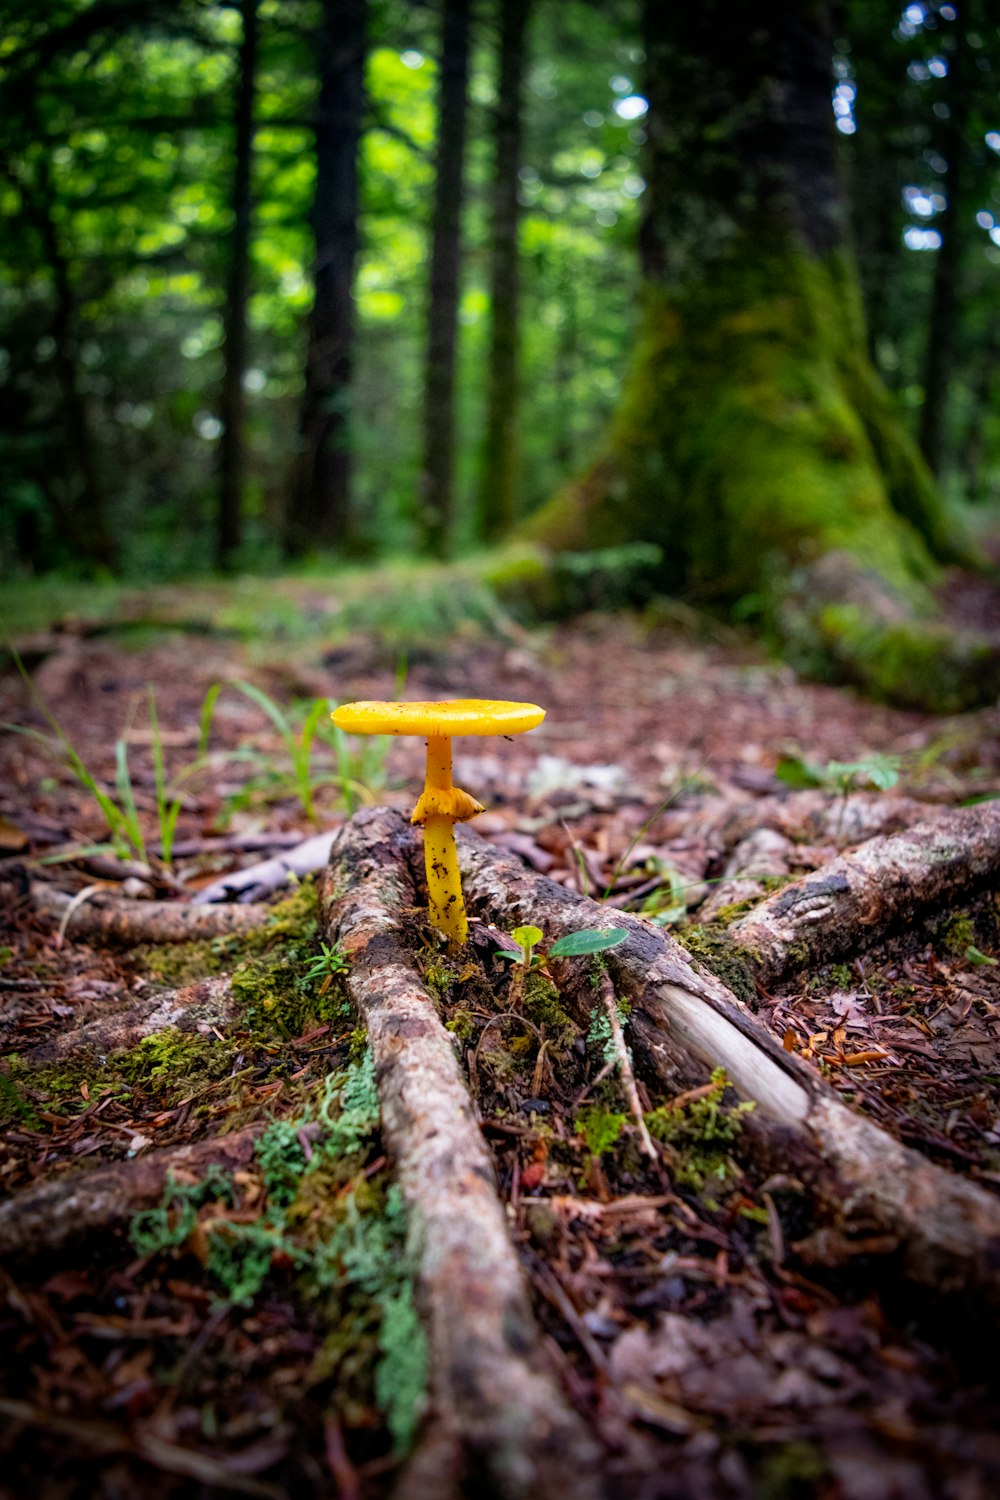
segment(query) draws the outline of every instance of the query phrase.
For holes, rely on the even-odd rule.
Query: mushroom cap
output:
[[[444,701],[402,702],[360,701],[340,706],[332,715],[334,723],[343,730],[354,733],[421,736],[431,738],[444,738],[461,735],[483,736],[499,734],[508,735],[521,733],[536,727],[545,718],[545,710],[532,703],[474,699]]]

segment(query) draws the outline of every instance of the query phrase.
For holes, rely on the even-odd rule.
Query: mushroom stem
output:
[[[424,803],[427,809],[423,812],[425,864],[430,915],[433,924],[452,941],[463,944],[467,939],[468,925],[463,899],[454,833],[455,813],[447,808],[454,790],[452,779],[452,753],[450,737],[428,737],[424,794],[413,817],[419,817]]]
[[[429,909],[432,923],[452,941],[465,943],[468,933],[468,924],[462,895],[453,820],[440,815],[429,815],[424,826],[424,847]]]

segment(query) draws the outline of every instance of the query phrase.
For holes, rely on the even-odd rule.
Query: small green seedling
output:
[[[339,944],[330,945],[320,942],[321,953],[312,960],[303,977],[310,981],[322,980],[319,993],[324,994],[336,976],[349,970],[349,960]]]
[[[545,954],[534,952],[543,937],[542,931],[535,926],[528,925],[514,929],[510,936],[516,948],[501,947],[498,951],[497,957],[509,959],[521,966],[524,971],[540,966],[549,959],[580,956],[603,952],[618,945],[628,937],[628,929],[614,927],[582,930],[567,934],[551,945]]]
[[[835,791],[845,797],[862,786],[867,784],[881,791],[888,791],[898,783],[902,758],[898,756],[878,753],[873,753],[851,762],[828,761],[823,767],[795,755],[787,755],[780,758],[775,768],[777,778],[794,789],[819,788]]]

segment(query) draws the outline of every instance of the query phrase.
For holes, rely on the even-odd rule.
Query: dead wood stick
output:
[[[641,1149],[646,1156],[655,1161],[658,1155],[646,1125],[630,1056],[623,1034],[617,999],[610,977],[605,972],[600,975],[600,994],[611,1031],[611,1039],[623,1089],[635,1129],[638,1135]]]
[[[159,1204],[168,1176],[184,1174],[197,1181],[212,1164],[231,1171],[248,1166],[252,1159],[254,1143],[268,1122],[264,1120],[226,1136],[221,1136],[95,1168],[68,1173],[20,1191],[0,1205],[0,1257],[18,1259],[54,1252],[96,1235],[120,1232],[136,1212]]]
[[[264,925],[272,913],[265,905],[194,906],[187,902],[129,900],[117,897],[96,896],[77,907],[70,915],[65,934],[67,938],[125,945],[180,942],[246,933]],[[60,923],[64,918],[73,898],[45,882],[32,882],[31,898],[35,911]]]
[[[701,970],[673,938],[641,919],[623,912],[615,921],[629,929],[630,937],[605,957],[619,992],[626,994],[641,1016],[647,1044],[665,1055],[665,1073],[674,1067],[686,1081],[703,1082],[706,1071],[722,1066],[738,1092],[759,1104],[757,1129],[770,1130],[776,1155],[794,1150],[796,1171],[804,1164],[814,1170],[814,1184],[829,1211],[846,1226],[876,1226],[898,1245],[902,1269],[911,1280],[938,1290],[971,1292],[996,1316],[1000,1314],[1000,1203],[981,1188],[932,1163],[844,1105],[809,1066],[785,1050],[717,979]],[[482,915],[506,929],[528,920],[544,927],[550,939],[582,927],[606,925],[605,908],[531,872],[465,828],[458,842],[466,895]]]
[[[195,894],[192,904],[198,906],[230,901],[235,897],[241,902],[256,901],[286,885],[290,875],[300,878],[323,868],[328,861],[331,844],[337,829],[331,829],[298,843],[280,854],[238,871],[230,872]]]
[[[749,954],[760,981],[769,985],[791,968],[832,961],[856,952],[915,917],[949,905],[1000,878],[1000,801],[962,809],[949,809],[900,833],[874,838],[814,873],[785,887],[729,927],[728,936]]]
[[[421,1492],[457,1496],[462,1468],[471,1463],[484,1469],[491,1492],[510,1500],[544,1500],[559,1492],[596,1498],[595,1451],[582,1423],[565,1402],[547,1365],[496,1186],[491,1156],[481,1136],[452,1042],[418,974],[402,928],[403,914],[416,903],[408,862],[414,850],[413,832],[399,814],[381,808],[360,811],[344,828],[333,847],[329,873],[321,887],[321,907],[328,936],[352,955],[347,985],[366,1022],[375,1065],[385,1135],[409,1209],[431,1352],[434,1413],[427,1449],[418,1453],[411,1476],[420,1474]]]

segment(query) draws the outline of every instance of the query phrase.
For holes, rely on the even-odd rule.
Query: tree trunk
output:
[[[439,556],[450,554],[453,537],[454,441],[454,397],[466,124],[466,100],[470,45],[471,0],[445,0],[442,21],[442,47],[439,80],[435,195],[431,229],[431,257],[424,397],[424,459],[420,482],[420,519],[425,550]]]
[[[648,99],[647,200],[640,241],[646,298],[636,354],[605,452],[587,475],[555,497],[525,529],[529,537],[555,548],[616,546],[629,539],[655,542],[664,550],[660,583],[707,601],[751,600],[765,622],[784,636],[789,655],[816,672],[848,676],[882,696],[921,694],[928,656],[948,656],[946,638],[928,645],[913,616],[930,610],[936,559],[967,558],[928,471],[900,424],[889,396],[868,360],[857,274],[845,237],[846,214],[836,170],[830,91],[831,39],[827,4],[790,0],[762,9],[746,0],[671,7],[647,0],[644,17]],[[981,670],[983,694],[1000,680],[1000,664]],[[822,589],[811,575],[822,564]]]
[[[244,484],[243,379],[246,361],[252,203],[251,187],[258,32],[258,0],[242,0],[242,38],[239,55],[235,119],[235,160],[232,197],[233,213],[224,319],[224,368],[220,404],[221,425],[217,544],[217,562],[221,569],[229,566],[242,538],[243,488]]]
[[[518,234],[520,215],[518,192],[523,130],[522,97],[525,66],[525,42],[531,0],[503,0],[499,7],[500,34],[498,95],[495,122],[495,156],[492,219],[491,322],[486,415],[480,479],[480,516],[483,539],[493,540],[509,531],[518,513],[517,443],[519,327],[519,265]]]
[[[948,166],[942,183],[946,204],[937,225],[942,238],[936,261],[924,370],[924,397],[920,429],[920,448],[932,473],[940,476],[946,460],[946,423],[949,385],[954,362],[960,301],[960,270],[963,250],[964,196],[966,181],[967,146],[966,139],[969,110],[967,15],[965,4],[959,8],[955,24],[954,49],[951,53],[946,100],[949,113],[942,123],[941,151]]]
[[[320,95],[315,126],[317,175],[311,222],[315,240],[314,301],[310,319],[298,459],[286,528],[286,550],[297,555],[316,547],[342,545],[350,538],[351,510],[350,394],[354,333],[353,279],[358,239],[358,152],[363,115],[367,0],[324,0],[320,36]]]
[[[79,488],[78,495],[59,502],[59,519],[77,556],[100,568],[112,568],[116,560],[116,549],[107,520],[103,495],[97,474],[88,403],[80,384],[78,358],[78,305],[70,267],[53,213],[54,189],[46,157],[40,158],[38,178],[39,193],[32,212],[41,235],[52,278],[54,297],[51,331],[55,348],[54,361],[63,402],[69,447],[75,459]]]

